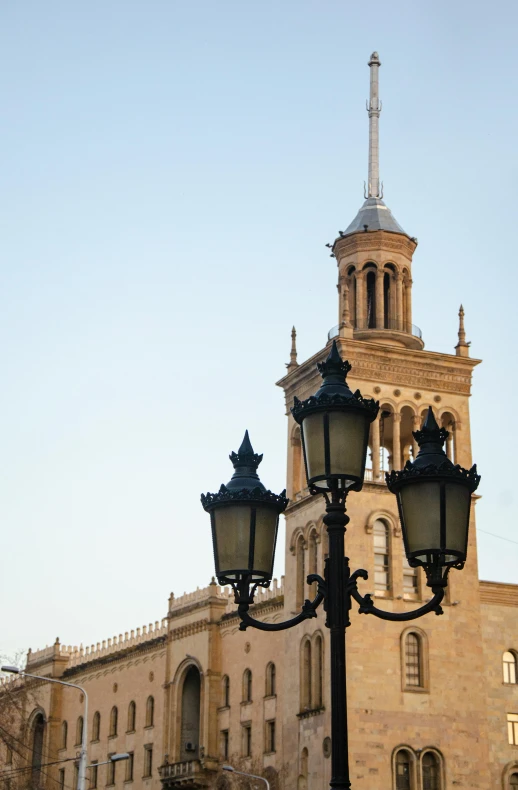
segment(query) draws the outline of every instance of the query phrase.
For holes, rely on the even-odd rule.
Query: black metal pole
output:
[[[344,556],[344,545],[345,527],[350,520],[345,511],[345,495],[334,489],[331,499],[327,501],[326,514],[323,520],[329,536],[329,554],[326,577],[327,587],[327,624],[330,629],[331,643],[331,707],[332,775],[330,785],[333,789],[350,790],[347,711],[346,676],[346,656],[345,633],[348,620],[348,611],[346,587],[349,577],[349,568]]]

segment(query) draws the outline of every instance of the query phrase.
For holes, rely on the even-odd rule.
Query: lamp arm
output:
[[[327,588],[324,579],[316,574],[310,574],[307,578],[307,584],[317,583],[317,594],[312,601],[306,599],[299,614],[289,620],[279,623],[266,623],[252,617],[248,614],[249,604],[245,602],[238,604],[238,614],[242,621],[239,627],[240,631],[245,631],[247,627],[253,627],[265,631],[281,631],[295,626],[306,619],[317,617],[317,610],[325,597]]]
[[[393,613],[380,609],[374,605],[371,595],[369,594],[362,596],[358,590],[355,577],[353,580],[353,575],[348,590],[349,593],[359,605],[359,613],[372,614],[381,619],[402,622],[416,619],[432,611],[437,615],[443,615],[443,610],[440,605],[444,597],[445,591],[444,586],[433,586],[432,590],[434,594],[433,598],[427,603],[415,610],[408,612]],[[360,572],[355,572],[363,578],[367,578],[366,571]]]

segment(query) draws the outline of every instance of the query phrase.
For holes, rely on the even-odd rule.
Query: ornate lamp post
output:
[[[324,381],[316,394],[304,401],[295,400],[291,413],[301,427],[305,466],[310,494],[325,496],[326,514],[323,520],[329,536],[329,556],[325,564],[324,578],[312,573],[307,578],[308,585],[317,582],[317,594],[312,602],[306,600],[299,615],[283,623],[263,623],[250,616],[249,611],[257,586],[268,586],[271,581],[278,517],[288,504],[284,492],[278,496],[264,489],[255,471],[262,457],[254,454],[247,433],[239,452],[230,456],[236,470],[230,483],[217,494],[202,495],[202,505],[211,515],[216,572],[219,582],[233,586],[242,631],[251,626],[268,632],[290,628],[307,618],[316,617],[316,610],[323,600],[331,636],[331,690],[332,788],[350,790],[346,693],[345,635],[353,598],[359,605],[359,612],[394,621],[409,621],[433,611],[439,616],[450,567],[462,568],[466,559],[471,496],[481,480],[474,465],[469,471],[453,465],[442,449],[449,432],[438,427],[430,407],[423,429],[413,434],[420,448],[414,463],[407,462],[405,468],[386,475],[387,486],[397,497],[406,554],[410,565],[423,567],[433,596],[428,603],[411,612],[393,613],[376,608],[370,595],[360,595],[356,580],[369,578],[365,570],[350,571],[348,558],[344,556],[345,529],[350,519],[345,511],[348,492],[362,490],[370,424],[376,417],[380,405],[349,389],[345,379],[352,366],[341,359],[335,341],[327,360],[317,366]]]

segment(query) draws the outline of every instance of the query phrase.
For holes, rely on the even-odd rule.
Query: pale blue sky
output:
[[[351,221],[362,202],[367,156],[368,56],[376,48],[381,57],[381,168],[386,201],[403,227],[420,241],[414,260],[414,316],[429,349],[451,353],[456,342],[458,305],[463,301],[472,355],[485,361],[475,372],[472,405],[473,451],[483,477],[478,527],[516,541],[515,329],[517,284],[515,250],[518,117],[516,35],[518,11],[515,2],[445,2],[247,2],[94,0],[87,2],[5,2],[0,13],[1,272],[0,289],[2,551],[0,572],[3,613],[0,652],[46,645],[58,635],[64,643],[94,642],[166,615],[166,596],[207,584],[213,571],[208,523],[198,496],[230,478],[228,456],[248,426],[255,449],[265,454],[261,479],[275,491],[284,487],[286,432],[282,393],[273,383],[285,372],[292,323],[297,326],[300,359],[323,347],[328,329],[336,323],[336,265],[324,245]],[[479,533],[481,577],[517,582],[518,545]]]

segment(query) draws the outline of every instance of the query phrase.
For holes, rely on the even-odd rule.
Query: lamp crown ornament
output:
[[[337,345],[336,340],[333,340],[332,346],[326,360],[317,364],[317,368],[323,379],[323,383],[320,389],[331,386],[334,384],[347,385],[345,380],[347,375],[351,369],[350,363],[346,360],[342,360]]]
[[[432,407],[429,407],[424,423],[421,429],[412,433],[420,449],[414,462],[414,466],[421,467],[427,466],[434,462],[438,466],[445,463],[453,468],[453,464],[448,458],[444,450],[444,444],[450,433],[444,428],[440,428],[436,420]]]
[[[238,482],[240,487],[244,487],[243,483],[243,479],[257,481],[256,484],[264,488],[261,483],[257,474],[257,469],[263,458],[263,454],[256,454],[253,449],[249,436],[248,430],[246,430],[243,440],[237,452],[233,452],[228,456],[233,465],[235,470],[231,480],[227,487],[236,487],[232,481]]]

